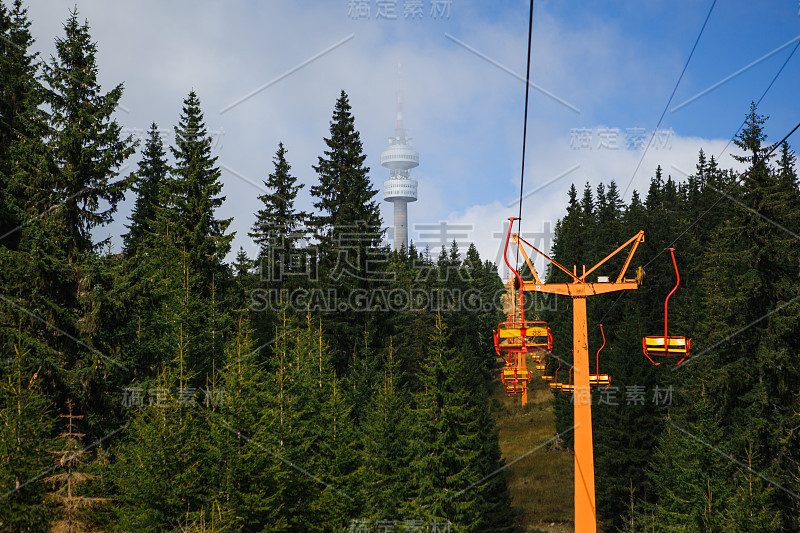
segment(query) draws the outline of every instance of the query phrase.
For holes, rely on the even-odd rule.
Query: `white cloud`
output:
[[[124,106],[130,111],[117,113],[123,127],[146,129],[153,120],[170,132],[180,115],[181,102],[192,87],[199,93],[209,130],[224,132],[216,150],[220,162],[258,185],[272,169],[272,160],[279,141],[285,144],[294,174],[306,185],[298,201],[300,209],[312,210],[308,189],[317,179],[312,167],[323,152],[334,102],[342,89],[348,91],[375,188],[380,188],[388,173],[378,159],[393,129],[397,61],[403,62],[406,123],[422,162],[414,174],[419,181],[419,201],[409,205],[410,222],[460,221],[476,225],[474,237],[482,255],[494,259],[497,245],[483,233],[499,230],[512,209],[503,207],[518,197],[524,83],[445,37],[446,32],[524,77],[528,28],[510,6],[495,12],[479,2],[453,3],[450,20],[402,21],[349,20],[346,2],[231,2],[222,4],[148,1],[122,4],[96,0],[78,1],[80,16],[88,19],[99,48],[99,71],[105,89],[125,81]],[[537,6],[532,69],[534,82],[580,109],[580,114],[533,90],[531,94],[525,186],[527,192],[576,166],[580,168],[525,200],[524,223],[539,232],[543,220],[553,222],[563,214],[568,184],[615,180],[623,190],[635,169],[639,151],[570,148],[572,128],[596,129],[604,123],[651,129],[683,60],[673,46],[633,46],[623,22],[609,18],[559,18],[552,14],[556,6],[544,3]],[[700,145],[710,154],[718,153],[724,142],[703,140],[681,131],[669,149],[650,150],[632,185],[642,192],[657,164],[678,178],[677,168],[692,172]],[[231,229],[237,231],[234,247],[252,248],[247,233],[259,208],[258,191],[249,183],[224,170],[226,202],[218,216],[235,218]],[[29,6],[38,48],[48,57],[70,6],[56,0],[40,0]],[[352,34],[353,39],[221,115],[219,110]],[[119,236],[132,202],[130,197],[114,224],[97,234]],[[391,205],[381,201],[385,223],[391,224]]]
[[[587,181],[595,191],[598,184],[615,181],[621,192],[625,189],[642,154],[640,150],[610,149],[572,149],[570,135],[552,139],[549,143],[529,147],[531,165],[526,173],[522,218],[522,236],[528,235],[543,252],[548,253],[552,243],[547,234],[554,230],[556,222],[566,214],[567,194],[570,185],[574,183],[580,195]],[[656,166],[661,165],[664,178],[671,175],[674,181],[682,182],[695,171],[699,150],[703,149],[707,157],[719,155],[727,144],[727,140],[712,140],[671,134],[667,143],[657,149],[651,146],[624,200],[629,203],[633,189],[638,190],[641,198],[645,198],[651,177],[655,175]],[[506,203],[495,200],[451,212],[446,220],[452,225],[467,225],[474,228],[471,237],[482,257],[497,263],[501,273],[507,271],[502,262],[502,254],[505,237],[504,225],[510,216],[518,217],[519,179],[515,186],[504,186]],[[731,159],[728,152],[719,159],[723,167],[741,169],[741,165]],[[587,128],[592,131],[596,142],[596,132],[614,129],[606,126]],[[538,271],[543,273],[544,259],[539,259],[535,264]]]

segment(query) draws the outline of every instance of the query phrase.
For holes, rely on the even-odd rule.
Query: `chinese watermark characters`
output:
[[[674,133],[673,129],[659,130],[648,134],[644,128],[627,128],[623,131],[619,128],[611,128],[600,127],[596,128],[573,128],[570,132],[570,147],[574,150],[618,150],[623,149],[632,151],[645,149],[649,141],[651,149],[660,150],[670,150],[672,146],[672,140]]]
[[[444,20],[449,19],[451,14],[452,0],[349,0],[347,14],[350,19],[357,20],[423,20],[427,14],[428,18],[435,20]]]
[[[657,406],[671,406],[673,402],[673,387],[660,387],[656,385],[648,391],[644,385],[629,385],[624,387],[623,398],[618,397],[621,391],[620,387],[611,385],[594,390],[573,391],[571,398],[574,403],[584,405],[590,403],[597,406],[604,405],[614,406],[625,405],[643,406],[648,402]]]
[[[175,404],[183,406],[196,406],[202,404],[208,407],[218,407],[223,405],[225,401],[225,389],[214,389],[208,388],[200,389],[189,387],[178,388],[177,394],[171,394],[169,389],[160,388],[127,387],[123,389],[121,402],[124,407],[150,406],[155,407],[169,407],[171,397],[175,400]]]

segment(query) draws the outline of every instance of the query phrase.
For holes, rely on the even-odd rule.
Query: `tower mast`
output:
[[[397,117],[396,122],[395,135],[389,138],[389,146],[381,155],[381,165],[390,170],[390,178],[384,182],[384,200],[394,204],[394,249],[399,250],[404,247],[408,248],[408,225],[407,204],[417,200],[417,181],[411,178],[411,170],[419,165],[419,154],[411,147],[411,140],[408,136],[403,123],[403,110],[402,93],[400,85],[401,65],[398,65]]]

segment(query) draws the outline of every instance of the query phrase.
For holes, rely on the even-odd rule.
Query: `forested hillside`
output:
[[[504,317],[500,297],[506,292],[495,264],[481,258],[475,246],[390,250],[357,123],[345,90],[332,105],[330,126],[315,164],[293,161],[291,144],[264,147],[260,206],[248,235],[259,252],[251,257],[242,248],[229,263],[234,234],[219,208],[237,199],[226,198],[200,96],[188,81],[183,102],[175,102],[175,126],[168,136],[155,122],[142,143],[125,134],[116,118],[125,86],[102,87],[91,26],[72,10],[48,60],[36,55],[25,4],[0,1],[0,532],[82,531],[327,532],[402,531],[519,532],[523,513],[513,507],[504,467],[514,460],[513,486],[524,493],[523,460],[555,435],[520,435],[519,426],[502,428],[520,456],[503,458],[494,416],[551,424],[550,408],[532,413],[489,402],[500,381],[491,332]],[[557,222],[551,256],[562,265],[593,265],[640,230],[646,234],[631,266],[644,266],[644,282],[637,290],[588,299],[590,361],[606,336],[598,371],[612,378],[592,394],[598,522],[608,532],[786,532],[800,528],[800,196],[795,155],[787,143],[766,138],[768,120],[752,104],[735,142],[744,173],[722,168],[714,156],[700,151],[694,173],[677,179],[656,168],[648,191],[625,201],[616,181],[568,192],[565,217]],[[529,317],[549,322],[555,343],[547,372],[567,382],[572,348],[572,311],[568,299],[554,297],[531,306]],[[669,332],[692,339],[691,355],[677,367],[673,357],[655,367],[642,353],[642,337],[663,334],[665,299],[676,283],[669,247],[674,247],[682,283],[669,301]],[[571,447],[572,397],[557,392],[552,399],[559,446]],[[304,187],[293,164],[312,178],[313,213],[299,208],[298,195]],[[99,230],[126,218],[122,249],[116,251]],[[129,218],[117,213],[127,194],[135,203]],[[601,275],[620,270],[623,257],[608,262]],[[561,271],[549,269],[547,282],[569,281]],[[567,463],[563,449],[550,467]],[[552,476],[571,482],[571,471]]]
[[[735,141],[746,169],[742,174],[720,168],[714,157],[700,151],[694,173],[680,182],[657,169],[644,199],[636,191],[626,205],[615,182],[569,192],[567,215],[557,224],[553,258],[568,267],[594,264],[642,229],[646,240],[638,249],[632,265],[644,265],[644,284],[634,291],[588,299],[590,365],[595,373],[595,353],[602,344],[600,326],[602,322],[607,342],[600,356],[600,372],[610,374],[611,386],[597,390],[592,399],[595,448],[598,517],[610,531],[797,531],[800,484],[798,449],[800,362],[800,199],[794,154],[785,142],[777,145],[766,137],[766,119],[752,106]],[[681,284],[669,301],[669,334],[692,338],[691,356],[678,366],[679,357],[669,358],[656,367],[642,354],[642,337],[664,334],[664,300],[677,281],[668,248],[674,246]],[[561,358],[564,382],[572,350],[572,315],[568,298],[560,298],[541,313],[554,330],[554,354]],[[571,397],[556,394],[557,430],[566,432],[573,426]],[[603,273],[618,273],[623,259],[617,257]],[[548,281],[567,281],[565,274],[551,268]],[[552,357],[550,374],[558,360]]]
[[[488,411],[488,389],[494,357],[490,339],[502,286],[495,265],[480,258],[475,248],[421,251],[389,252],[357,126],[344,90],[335,104],[325,151],[313,167],[319,181],[310,188],[316,212],[304,214],[293,205],[299,188],[291,166],[291,147],[273,146],[274,160],[264,157],[262,206],[250,235],[261,251],[253,258],[240,251],[232,265],[224,262],[233,235],[216,211],[226,200],[198,94],[191,90],[176,111],[175,137],[163,138],[154,123],[143,147],[123,135],[114,117],[124,86],[101,90],[90,27],[73,11],[56,43],[57,57],[42,65],[34,53],[25,8],[20,1],[0,8],[2,78],[0,148],[0,287],[0,531],[364,531],[391,525],[409,530],[514,531],[514,518],[503,472],[496,429]],[[115,253],[91,231],[110,222],[128,189],[136,194],[121,253]],[[126,176],[120,170],[138,149],[142,155],[136,171]]]

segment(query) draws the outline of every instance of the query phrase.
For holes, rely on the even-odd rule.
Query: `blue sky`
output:
[[[412,173],[419,182],[419,201],[409,205],[410,238],[438,250],[439,240],[420,238],[414,224],[458,224],[467,226],[465,241],[475,241],[483,257],[500,262],[504,220],[517,213],[525,84],[515,75],[525,76],[528,2],[440,1],[438,6],[450,13],[432,15],[433,0],[359,1],[341,0],[193,2],[181,1],[37,0],[28,4],[38,51],[46,58],[55,52],[53,42],[73,5],[88,20],[99,50],[100,79],[105,90],[124,81],[125,93],[117,119],[126,130],[140,137],[154,120],[171,143],[183,98],[194,88],[202,101],[208,129],[216,136],[215,154],[219,156],[227,200],[219,215],[234,218],[234,251],[242,245],[252,257],[256,252],[247,235],[279,140],[285,143],[294,174],[306,185],[298,206],[310,210],[309,186],[317,182],[311,167],[322,153],[334,102],[343,88],[349,95],[376,189],[389,176],[378,160],[394,125],[397,62],[403,63],[406,124],[422,162]],[[757,101],[800,38],[799,0],[718,1],[657,135],[638,172],[632,175],[643,151],[626,143],[653,132],[710,8],[712,1],[537,1],[534,12],[532,82],[553,96],[531,89],[522,232],[546,233],[564,213],[567,188],[615,180],[622,190],[645,190],[657,164],[680,181],[693,170],[699,148],[717,157],[740,125],[752,99]],[[800,51],[791,58],[759,108],[769,119],[765,131],[774,142],[800,122],[797,88],[800,83]],[[112,236],[116,251],[133,196],[121,207],[115,223],[98,232],[98,237]],[[748,69],[683,107],[673,109],[753,63]],[[734,166],[731,146],[720,157],[722,166]],[[391,225],[391,204],[382,201],[384,223]],[[234,106],[230,105],[272,81],[271,85]],[[369,18],[353,10],[356,4],[369,7]],[[422,9],[406,19],[404,11],[419,5]],[[395,19],[382,16],[393,4]],[[124,171],[135,169],[135,157]]]

